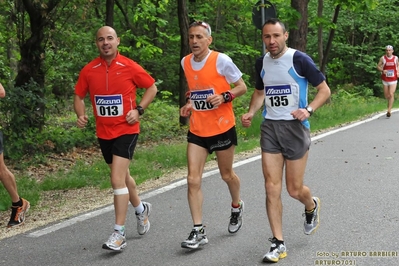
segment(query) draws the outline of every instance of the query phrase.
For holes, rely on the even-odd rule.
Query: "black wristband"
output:
[[[187,91],[185,95],[186,99],[186,102],[187,104],[190,99],[191,97],[191,92],[189,91]]]
[[[223,96],[224,102],[225,103],[231,102],[233,99],[233,98],[230,92],[228,90],[227,92],[223,92],[221,95]]]

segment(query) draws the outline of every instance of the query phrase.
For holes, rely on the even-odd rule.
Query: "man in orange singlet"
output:
[[[208,154],[215,151],[219,169],[222,179],[226,182],[232,199],[230,220],[228,226],[229,233],[235,233],[242,227],[242,217],[244,209],[244,203],[240,197],[240,180],[233,170],[234,149],[237,144],[237,137],[232,102],[234,98],[242,95],[246,92],[247,88],[242,78],[242,73],[227,55],[210,50],[209,47],[212,41],[210,24],[204,22],[196,21],[189,26],[189,43],[192,53],[186,56],[180,61],[184,70],[189,89],[186,95],[186,105],[181,108],[180,115],[186,117],[190,116],[190,127],[187,137],[188,174],[187,178],[188,188],[188,201],[194,226],[187,239],[181,243],[181,247],[195,249],[209,242],[202,222],[202,213],[203,195],[201,189],[202,175]],[[233,89],[229,84],[234,84]]]
[[[394,101],[394,95],[396,90],[397,84],[399,65],[397,56],[393,55],[394,50],[392,45],[387,45],[385,50],[386,54],[380,58],[377,68],[381,73],[381,77],[383,85],[384,95],[388,102],[387,105],[388,108],[386,116],[389,118],[391,115],[391,111]]]
[[[137,230],[140,235],[144,235],[150,228],[149,216],[151,211],[151,204],[140,200],[136,188],[136,184],[129,171],[129,165],[132,158],[140,130],[139,123],[141,115],[154,98],[157,92],[157,88],[154,80],[142,67],[132,60],[119,54],[117,47],[120,43],[120,39],[113,28],[104,25],[96,33],[96,43],[100,56],[93,60],[82,69],[75,87],[74,108],[78,118],[77,123],[78,127],[82,128],[89,122],[85,110],[84,98],[89,93],[96,122],[96,133],[104,159],[111,169],[111,183],[114,195],[115,223],[113,232],[109,238],[103,245],[104,249],[119,251],[126,247],[125,224],[129,200],[136,211],[137,222]],[[136,88],[142,88],[146,90],[139,104],[136,103]]]

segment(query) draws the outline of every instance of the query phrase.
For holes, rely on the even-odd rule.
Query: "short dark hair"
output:
[[[284,34],[287,31],[284,23],[278,19],[276,18],[270,18],[268,19],[264,22],[264,23],[262,27],[262,31],[264,26],[270,24],[274,25],[278,24],[282,27]]]

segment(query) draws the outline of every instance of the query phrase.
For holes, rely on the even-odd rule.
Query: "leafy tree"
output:
[[[15,87],[20,88],[21,96],[28,91],[37,97],[29,98],[29,102],[21,101],[19,107],[21,112],[15,112],[11,120],[13,124],[23,125],[28,128],[37,128],[41,129],[44,124],[44,113],[45,105],[43,100],[45,93],[44,88],[45,78],[45,74],[43,70],[43,62],[45,55],[45,47],[44,43],[46,30],[53,26],[53,18],[55,9],[61,0],[50,0],[46,2],[25,0],[17,0],[15,3],[15,17],[14,21],[17,25],[18,37],[21,57],[18,63],[18,72],[15,81]],[[26,20],[30,20],[27,28]]]
[[[0,4],[0,53],[4,55],[0,61],[0,80],[8,91],[6,101],[0,101],[0,119],[5,135],[21,154],[33,153],[43,142],[42,136],[49,127],[48,115],[66,110],[65,106],[71,107],[70,101],[79,72],[83,66],[99,54],[93,42],[96,30],[105,24],[113,25],[121,39],[120,52],[138,62],[156,78],[159,90],[158,100],[163,102],[153,106],[178,107],[185,103],[184,93],[186,89],[185,79],[180,64],[181,58],[189,53],[187,31],[189,22],[193,20],[205,20],[212,26],[214,41],[210,48],[228,54],[244,74],[244,78],[249,88],[253,87],[255,59],[263,54],[261,32],[252,23],[252,10],[257,0],[180,0],[176,1],[162,0],[29,0],[2,0]],[[351,0],[297,1],[273,0],[278,17],[287,24],[290,33],[289,46],[307,52],[324,71],[334,93],[344,88],[354,94],[381,96],[380,79],[375,67],[385,45],[392,44],[398,52],[398,33],[395,20],[399,7],[390,0],[373,0],[359,1]],[[179,118],[180,124],[185,124],[185,119]],[[168,99],[164,102],[165,94]]]
[[[360,11],[364,12],[366,10],[374,9],[379,1],[375,0],[359,1],[355,0],[333,0],[334,9],[334,13],[332,21],[332,25],[336,25],[338,20],[339,14],[341,8],[345,10],[356,11]],[[324,74],[326,68],[327,60],[331,49],[336,27],[332,26],[329,33],[328,40],[324,52],[322,56],[320,69]]]

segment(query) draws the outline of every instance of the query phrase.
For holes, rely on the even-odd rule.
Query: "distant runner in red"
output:
[[[381,73],[381,77],[383,85],[384,95],[388,102],[388,108],[386,116],[389,117],[391,116],[391,111],[394,101],[394,95],[396,90],[397,84],[399,64],[398,61],[398,57],[393,54],[394,50],[392,45],[386,45],[385,50],[386,54],[380,58],[377,68]]]
[[[140,131],[139,123],[140,117],[154,98],[157,92],[155,81],[139,64],[119,53],[117,48],[121,40],[112,27],[104,26],[97,31],[96,38],[96,43],[100,56],[88,63],[81,71],[75,89],[74,108],[78,118],[77,123],[78,127],[83,128],[87,124],[88,120],[85,110],[84,98],[89,94],[96,122],[96,133],[104,159],[111,169],[111,183],[114,194],[115,220],[114,231],[102,247],[106,249],[119,251],[126,247],[125,224],[129,200],[134,208],[137,219],[137,230],[140,235],[145,234],[150,228],[149,216],[151,211],[151,204],[147,202],[142,202],[137,193],[135,180],[130,176],[129,165],[132,158]],[[136,88],[142,88],[146,90],[139,104],[136,103]]]

